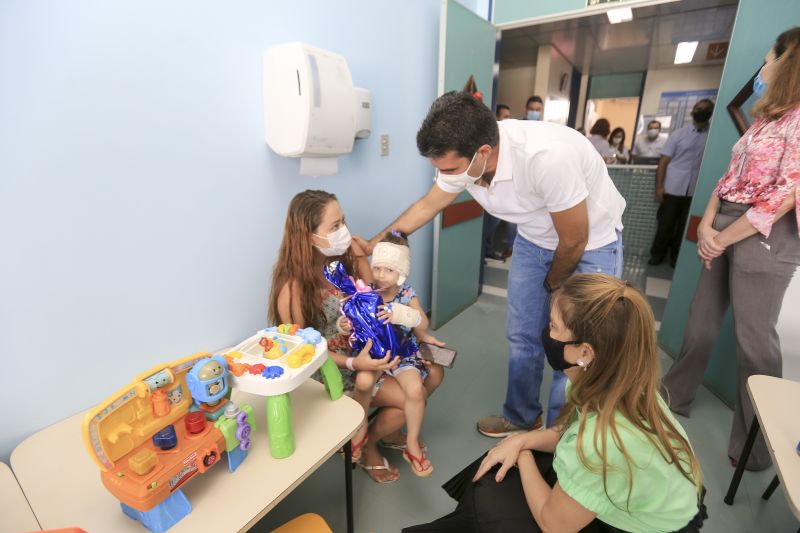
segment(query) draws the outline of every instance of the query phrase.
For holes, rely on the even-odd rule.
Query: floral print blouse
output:
[[[719,181],[714,191],[720,199],[732,202],[752,205],[746,213],[749,222],[762,234],[768,238],[778,209],[793,189],[795,194],[795,214],[800,235],[800,104],[777,120],[771,121],[761,118],[757,119],[733,147],[731,160],[727,172]]]

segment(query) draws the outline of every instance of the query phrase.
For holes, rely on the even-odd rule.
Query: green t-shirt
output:
[[[615,421],[618,433],[632,462],[633,484],[628,508],[628,490],[627,465],[624,457],[615,444],[611,432],[607,433],[606,443],[607,469],[606,490],[604,490],[600,456],[594,445],[596,415],[592,414],[587,417],[582,440],[582,447],[588,464],[598,467],[596,472],[587,468],[581,461],[577,453],[578,420],[569,426],[562,436],[557,446],[553,466],[558,476],[558,481],[565,492],[584,507],[596,514],[598,519],[612,526],[632,533],[645,532],[673,532],[685,526],[697,512],[697,493],[694,484],[685,478],[674,464],[668,464],[643,433],[620,414],[616,415]],[[663,408],[676,428],[685,437],[684,430],[662,403]]]

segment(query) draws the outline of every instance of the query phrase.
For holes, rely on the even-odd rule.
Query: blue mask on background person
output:
[[[526,113],[526,119],[528,120],[532,120],[537,121],[541,120],[541,112],[539,111],[528,110]]]
[[[768,84],[761,79],[761,68],[757,73],[753,83],[753,89],[754,95],[758,98],[762,97],[765,92],[766,92]]]

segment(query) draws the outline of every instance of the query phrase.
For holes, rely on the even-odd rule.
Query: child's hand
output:
[[[369,352],[372,346],[372,341],[371,339],[366,342],[364,347],[353,362],[353,369],[359,371],[384,371],[393,369],[399,364],[399,357],[392,357],[390,350],[383,359],[374,359],[370,356]]]
[[[379,312],[376,316],[378,320],[385,324],[391,322],[392,315],[389,305],[382,305],[378,307]]]
[[[344,316],[340,316],[337,321],[337,331],[341,334],[346,335],[350,335],[353,329],[351,321]]]
[[[427,332],[421,335],[417,335],[417,339],[419,342],[423,342],[434,345],[440,347],[445,347],[446,343],[439,340],[431,334]]]

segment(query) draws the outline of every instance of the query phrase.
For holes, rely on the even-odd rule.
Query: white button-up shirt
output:
[[[489,187],[470,185],[465,188],[482,207],[495,217],[517,224],[518,231],[524,238],[545,249],[555,250],[559,240],[549,213],[564,211],[586,199],[589,219],[589,238],[586,249],[594,250],[617,240],[616,230],[622,231],[622,215],[626,202],[616,189],[608,174],[605,163],[588,139],[573,129],[553,123],[538,121],[522,121],[510,119],[498,122],[499,132],[499,154],[495,174]],[[446,192],[455,193],[463,190],[438,180],[437,185]]]
[[[650,140],[646,134],[641,134],[637,136],[632,151],[632,155],[641,157],[658,158],[661,156],[661,152],[667,141],[667,135],[663,133],[660,133],[654,140]]]

